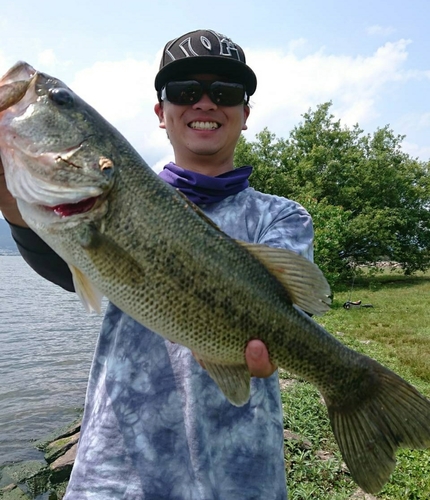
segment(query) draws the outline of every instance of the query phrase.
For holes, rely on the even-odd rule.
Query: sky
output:
[[[266,127],[278,137],[287,138],[294,127],[301,123],[303,114],[325,102],[332,101],[331,113],[346,126],[359,125],[367,134],[387,125],[398,135],[404,135],[403,150],[414,158],[424,161],[430,160],[430,29],[430,0],[313,0],[217,0],[213,2],[160,0],[102,0],[76,0],[72,2],[20,0],[2,0],[0,23],[0,73],[4,74],[17,60],[24,60],[37,69],[59,78],[96,109],[122,133],[156,171],[173,158],[172,150],[153,110],[156,98],[153,84],[165,42],[194,29],[212,29],[229,37],[246,51],[247,62],[257,74],[258,88],[251,100],[252,108],[245,137],[249,140]]]

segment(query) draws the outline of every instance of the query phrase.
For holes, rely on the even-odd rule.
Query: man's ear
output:
[[[244,119],[243,123],[242,130],[247,130],[247,128],[248,128],[246,123],[250,113],[250,108],[248,105],[244,105],[244,111],[243,109],[244,115]]]
[[[163,129],[165,129],[164,115],[164,111],[162,103],[158,102],[154,105],[154,111],[157,116],[158,116],[159,120],[159,127]]]

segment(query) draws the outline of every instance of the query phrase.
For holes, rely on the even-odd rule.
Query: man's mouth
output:
[[[219,128],[220,126],[221,125],[216,122],[210,122],[196,121],[192,121],[188,126],[193,129],[196,130],[214,130]]]

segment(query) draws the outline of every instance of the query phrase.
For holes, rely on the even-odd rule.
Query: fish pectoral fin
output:
[[[205,368],[211,377],[217,384],[227,399],[235,406],[242,406],[248,402],[250,395],[250,380],[251,378],[249,370],[246,364],[240,365],[228,365],[215,363],[193,353],[197,360],[202,362]]]
[[[123,285],[134,287],[140,286],[146,280],[146,274],[144,268],[125,250],[115,241],[109,236],[104,234],[94,226],[87,225],[81,233],[79,242],[82,247],[94,266],[101,275],[109,276],[112,282],[115,280]]]
[[[85,308],[88,312],[96,312],[100,315],[101,309],[101,303],[103,295],[79,269],[72,265],[69,265],[72,275],[74,287],[77,294],[83,304]]]
[[[322,272],[317,265],[300,255],[288,249],[275,248],[260,244],[252,244],[239,241],[237,242],[243,246],[252,254],[279,280],[286,290],[291,301],[301,309],[311,314],[320,315],[328,310],[331,302],[329,297],[331,293],[329,285]]]

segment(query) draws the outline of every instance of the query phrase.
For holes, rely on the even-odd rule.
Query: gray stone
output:
[[[58,439],[48,444],[46,447],[45,456],[44,454],[45,460],[49,463],[53,462],[63,455],[79,441],[80,432],[77,432],[76,434]]]
[[[34,461],[28,461],[3,467],[0,472],[0,488],[6,486],[10,484],[16,484],[24,482],[26,479],[35,475],[46,468],[47,464],[43,461],[32,460]]]
[[[70,425],[57,430],[55,433],[53,433],[42,440],[36,442],[35,445],[36,448],[42,451],[45,451],[47,447],[51,442],[68,437],[75,434],[80,431],[81,419],[78,419]]]
[[[284,437],[284,440],[286,440],[294,442],[301,449],[308,450],[312,448],[312,446],[311,442],[307,439],[289,430],[285,429],[284,429],[283,433]]]
[[[0,490],[0,499],[5,500],[27,500],[31,497],[29,497],[15,484],[11,484],[1,489]]]
[[[65,454],[50,464],[51,475],[50,476],[50,480],[52,484],[63,482],[69,479],[73,466],[76,456],[77,448],[77,444],[74,444]]]

